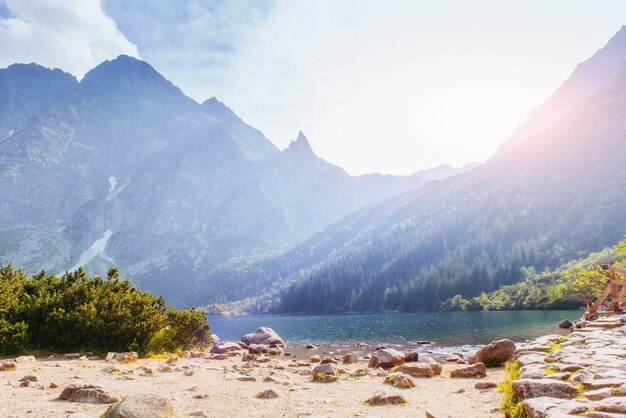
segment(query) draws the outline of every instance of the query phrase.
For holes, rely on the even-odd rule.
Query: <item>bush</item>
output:
[[[148,350],[163,351],[171,348],[184,349],[202,344],[209,335],[209,325],[204,314],[194,309],[180,311],[167,306],[164,299],[134,288],[128,279],[120,281],[117,269],[109,270],[107,277],[88,277],[82,269],[57,277],[53,275],[48,276],[45,271],[28,278],[21,270],[15,271],[10,264],[0,268],[0,350],[5,354],[12,354],[28,349],[58,351],[92,351],[97,352],[134,350],[143,354]]]

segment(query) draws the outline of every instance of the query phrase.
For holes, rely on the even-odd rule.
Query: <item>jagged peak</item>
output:
[[[3,73],[13,75],[19,75],[31,77],[36,77],[47,76],[71,79],[75,81],[77,80],[73,75],[58,68],[51,69],[36,63],[14,63],[5,68],[0,69],[0,73]]]
[[[298,135],[295,141],[291,141],[289,145],[285,151],[301,154],[308,155],[315,155],[310,144],[308,140],[301,130]]]
[[[240,119],[231,109],[218,99],[214,96],[202,102],[201,106],[206,112],[213,116],[223,119]]]

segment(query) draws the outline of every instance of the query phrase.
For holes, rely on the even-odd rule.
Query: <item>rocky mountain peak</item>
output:
[[[295,141],[291,141],[288,147],[285,151],[291,154],[304,155],[309,155],[313,156],[315,155],[309,142],[305,135],[300,130],[298,136]]]
[[[219,119],[226,120],[239,119],[239,117],[227,106],[222,102],[215,97],[211,97],[211,98],[204,101],[201,106],[202,106],[203,110],[212,116]]]

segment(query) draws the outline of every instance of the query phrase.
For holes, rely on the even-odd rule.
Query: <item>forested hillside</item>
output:
[[[626,118],[626,67],[588,95],[550,126],[530,137],[508,152],[464,174],[428,184],[422,188],[352,214],[282,255],[235,268],[223,276],[223,291],[215,293],[215,301],[250,298],[244,304],[246,309],[309,312],[435,309],[444,301],[458,294],[467,299],[523,280],[528,267],[541,271],[587,255],[619,241],[626,229]],[[597,65],[602,65],[604,54],[596,54]],[[613,40],[625,42],[622,30]]]

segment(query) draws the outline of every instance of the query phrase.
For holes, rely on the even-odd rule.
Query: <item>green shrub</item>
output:
[[[109,269],[106,279],[98,276],[91,278],[81,269],[65,274],[61,277],[53,275],[48,276],[45,271],[28,278],[22,270],[15,271],[10,264],[0,268],[0,350],[5,354],[11,354],[26,350],[73,351],[92,351],[97,352],[134,350],[143,354],[149,350],[162,352],[186,349],[198,345],[202,345],[209,335],[209,325],[203,312],[193,309],[178,310],[167,306],[164,299],[134,288],[128,279],[120,281],[118,269]]]

